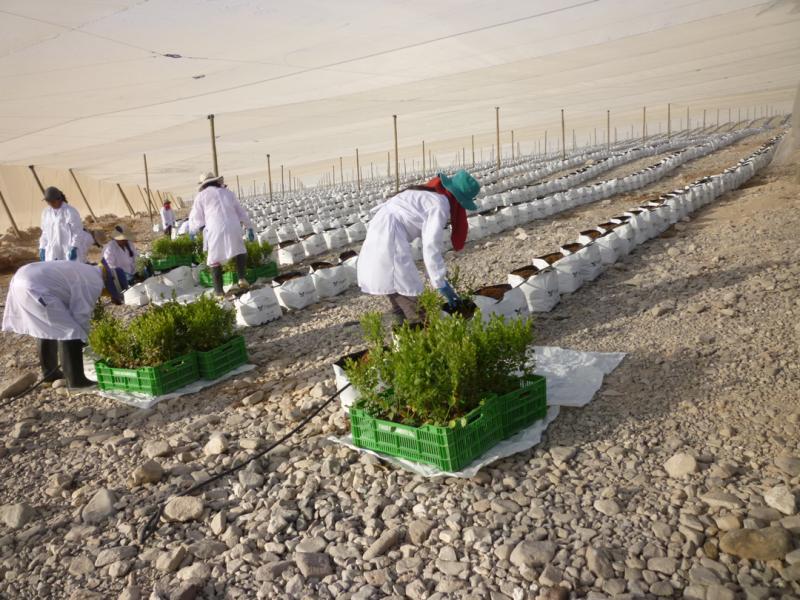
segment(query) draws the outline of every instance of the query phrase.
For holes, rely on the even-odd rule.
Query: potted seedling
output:
[[[191,266],[196,248],[195,243],[188,235],[182,235],[172,239],[166,236],[158,238],[152,242],[149,258],[153,271],[165,271],[180,266]]]

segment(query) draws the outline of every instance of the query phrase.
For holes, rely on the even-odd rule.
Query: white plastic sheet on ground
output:
[[[484,467],[498,460],[526,450],[538,444],[548,425],[556,419],[560,406],[581,407],[589,403],[600,388],[605,376],[611,373],[625,357],[626,353],[584,352],[556,347],[540,347],[535,347],[536,373],[547,378],[547,398],[549,407],[547,416],[514,436],[499,443],[459,472],[445,472],[434,467],[382,454],[354,446],[351,435],[340,438],[330,437],[331,440],[359,451],[370,453],[387,462],[426,477],[449,477],[472,478]]]
[[[127,405],[142,409],[148,409],[163,401],[198,392],[218,383],[254,369],[256,365],[250,364],[245,364],[215,380],[199,380],[170,393],[155,397],[140,393],[117,391],[90,390],[91,392]],[[95,372],[94,363],[91,359],[87,360],[85,352],[84,365],[84,372],[86,377],[92,381],[97,381],[97,377]]]

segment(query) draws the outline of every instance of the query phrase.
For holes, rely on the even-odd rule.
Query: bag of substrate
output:
[[[150,300],[144,283],[138,283],[124,291],[124,304],[132,306],[143,306],[148,304]]]
[[[352,354],[344,356],[337,360],[333,365],[336,390],[341,389],[350,383],[350,381],[345,372],[344,367],[347,359],[358,360],[367,352],[363,350]],[[351,386],[339,394],[341,405],[345,413],[349,413],[349,408],[358,400],[360,396],[355,388]]]
[[[279,246],[277,253],[278,262],[280,266],[287,266],[296,264],[302,261],[307,256],[301,243],[297,242],[282,242]]]
[[[305,236],[301,242],[306,257],[310,257],[319,255],[327,251],[326,243],[323,234],[312,233]]]
[[[327,250],[335,250],[348,244],[348,238],[346,230],[341,228],[327,230],[323,234]]]
[[[561,247],[562,253],[577,255],[581,261],[581,277],[584,282],[595,280],[603,270],[602,262],[599,249],[592,243],[587,244],[575,243],[567,244]]]
[[[315,285],[311,275],[305,275],[299,272],[291,272],[280,275],[273,279],[272,286],[280,304],[284,308],[288,310],[298,310],[317,302],[318,297]]]
[[[283,315],[275,291],[270,287],[265,287],[242,294],[235,302],[236,316],[237,324],[243,326],[257,326],[278,319]]]
[[[357,265],[358,257],[357,253],[353,251],[351,251],[340,254],[340,264],[348,280],[348,286],[355,286],[357,283]]]
[[[312,263],[313,270],[311,275],[317,294],[320,299],[333,297],[342,293],[349,287],[350,283],[346,270],[342,265],[334,265],[330,263]]]
[[[530,265],[513,270],[508,276],[508,284],[522,292],[525,298],[529,312],[548,312],[558,304],[560,298],[557,272],[551,268],[541,269]]]
[[[171,300],[174,295],[178,295],[178,293],[174,287],[164,283],[160,276],[148,278],[143,284],[148,297],[151,303],[162,303]]]
[[[481,311],[482,320],[487,323],[493,314],[501,315],[507,319],[526,318],[529,314],[527,301],[522,291],[507,284],[486,286],[475,291],[472,300]]]
[[[176,291],[179,295],[188,291],[195,287],[195,282],[192,270],[192,268],[188,266],[180,266],[169,271],[161,275],[161,278],[164,283],[176,289]]]
[[[351,225],[346,228],[347,240],[349,244],[360,242],[364,240],[366,236],[366,227],[363,222],[359,221]]]
[[[565,256],[562,252],[557,252],[534,258],[532,264],[540,269],[544,269],[551,266],[555,269],[558,275],[559,289],[560,294],[572,293],[581,287],[583,282],[581,272],[582,262],[580,258],[573,255]]]

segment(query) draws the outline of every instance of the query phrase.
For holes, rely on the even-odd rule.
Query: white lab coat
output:
[[[132,242],[128,242],[133,253],[132,257],[129,253],[128,250],[120,247],[115,240],[111,240],[104,246],[103,253],[103,257],[111,268],[121,268],[126,274],[131,275],[136,272],[136,258],[139,254]]]
[[[421,237],[423,257],[429,280],[434,288],[441,288],[446,280],[446,269],[442,253],[442,244],[444,231],[450,217],[449,201],[446,197],[435,192],[416,190],[407,190],[391,198],[381,205],[368,225],[367,235],[360,252],[357,265],[358,285],[365,294],[384,295],[395,293],[407,296],[418,296],[425,288],[414,262],[411,246],[412,240]]]
[[[31,263],[20,268],[10,281],[1,330],[32,336],[43,339],[68,340],[80,339],[86,342],[93,309],[104,287],[100,268],[76,261],[60,261]]]
[[[192,233],[197,233],[204,225],[203,237],[204,245],[207,249],[207,264],[211,266],[224,263],[237,255],[245,253],[245,249],[242,231],[242,224],[252,229],[251,220],[232,192],[227,189],[210,186],[199,192],[195,199],[189,217],[189,228]]]
[[[160,213],[161,215],[162,225],[165,230],[168,226],[172,226],[176,223],[176,218],[173,210],[162,207]]]
[[[78,237],[83,230],[80,213],[65,201],[58,210],[48,206],[43,210],[41,220],[41,233],[39,248],[45,250],[45,261],[60,260],[68,260],[70,247],[78,247]]]
[[[95,241],[91,233],[83,229],[78,236],[78,261],[84,263],[88,262],[88,253],[90,249],[95,243]]]

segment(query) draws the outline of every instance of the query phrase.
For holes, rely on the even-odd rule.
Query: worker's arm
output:
[[[42,213],[41,220],[41,233],[39,243],[39,249],[44,250],[47,246],[49,242],[48,234],[49,226],[49,214],[47,209],[44,209]]]
[[[83,226],[79,212],[70,206],[66,213],[69,232],[69,244],[70,248],[78,248],[80,241],[80,236],[83,231]]]
[[[445,197],[440,197],[441,201],[432,202],[427,214],[421,235],[423,259],[431,285],[437,289],[443,287],[446,282],[446,269],[444,259],[441,252],[444,229],[447,225],[449,214],[449,206]]]
[[[252,222],[247,212],[241,205],[238,199],[231,193],[235,210],[240,222],[248,228],[251,229],[253,228]]]
[[[188,219],[189,227],[188,225],[190,235],[194,235],[205,226],[205,218],[202,198],[199,197],[194,200]]]

